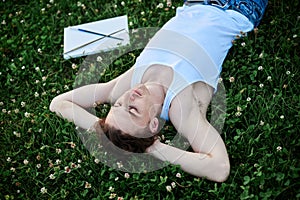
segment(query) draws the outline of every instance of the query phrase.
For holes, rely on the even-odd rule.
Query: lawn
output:
[[[2,0],[0,4],[0,58],[0,77],[1,81],[0,100],[0,199],[300,199],[300,134],[299,54],[300,22],[299,1],[270,0],[265,16],[257,31],[249,33],[247,37],[236,40],[223,66],[222,79],[226,93],[226,119],[221,131],[222,136],[227,146],[231,164],[231,174],[225,183],[216,183],[200,178],[194,177],[184,172],[177,166],[168,166],[155,171],[142,173],[127,173],[105,165],[88,152],[78,136],[74,125],[65,121],[49,111],[49,105],[52,98],[90,80],[91,73],[80,73],[84,58],[64,60],[62,56],[63,50],[63,28],[70,26],[128,14],[130,30],[148,27],[160,27],[175,14],[175,8],[183,3],[178,0],[174,1],[172,6],[168,8],[165,1],[128,0],[120,1],[114,0],[82,1],[44,0],[34,1]],[[117,76],[132,66],[140,50],[133,50],[115,59],[105,68],[99,81],[104,82]],[[97,61],[85,67],[91,72],[101,65]],[[169,126],[164,129],[167,138],[172,139],[173,128]],[[97,109],[99,115],[104,114],[108,108],[106,104]]]

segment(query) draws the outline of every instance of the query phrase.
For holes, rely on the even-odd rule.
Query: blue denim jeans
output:
[[[184,0],[185,4],[190,5],[198,3],[206,5],[211,5],[216,6],[222,9],[231,9],[239,12],[247,17],[254,25],[254,28],[258,26],[262,18],[268,3],[268,0]]]

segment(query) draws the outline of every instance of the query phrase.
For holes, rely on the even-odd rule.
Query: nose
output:
[[[134,95],[131,91],[130,95],[130,99],[129,97],[130,101],[134,101],[135,99]]]
[[[134,101],[137,97],[138,98],[142,96],[135,90],[134,90],[130,92],[130,101]]]

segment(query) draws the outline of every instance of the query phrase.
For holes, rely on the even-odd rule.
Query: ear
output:
[[[159,121],[157,117],[155,117],[152,119],[151,120],[149,124],[149,128],[152,134],[156,134],[158,130],[159,126]]]

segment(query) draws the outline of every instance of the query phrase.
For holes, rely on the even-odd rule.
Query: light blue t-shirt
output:
[[[253,29],[253,25],[244,15],[232,10],[222,10],[213,6],[205,5],[194,5],[192,6],[185,6],[177,8],[176,15],[161,28],[150,41],[137,59],[133,69],[135,69],[131,83],[132,87],[140,83],[145,72],[151,65],[158,64],[171,67],[173,70],[173,79],[171,84],[168,89],[164,102],[161,115],[160,117],[166,120],[170,120],[168,114],[170,105],[174,97],[187,86],[196,82],[201,81],[213,87],[216,91],[219,77],[222,69],[222,64],[236,36],[250,31]]]

